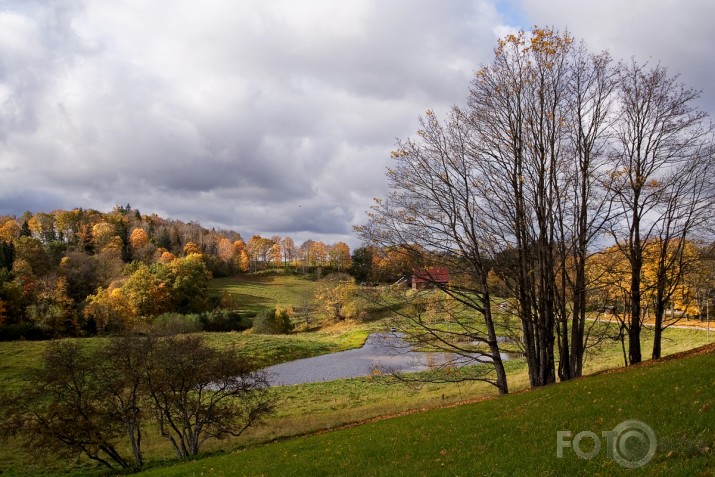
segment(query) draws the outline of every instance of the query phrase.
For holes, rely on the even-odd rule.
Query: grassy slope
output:
[[[203,449],[208,452],[225,451],[292,435],[299,435],[392,413],[462,401],[494,394],[493,388],[483,384],[431,385],[415,390],[403,385],[390,385],[368,378],[275,388],[279,403],[278,413],[263,426],[252,429],[240,438],[227,441],[209,441]],[[382,325],[378,322],[370,324],[342,324],[323,331],[282,336],[271,336],[234,333],[215,333],[206,335],[218,346],[235,346],[268,364],[361,346],[369,332],[377,330]],[[211,285],[214,290],[225,290],[245,297],[239,301],[246,311],[259,311],[266,308],[296,305],[302,293],[311,292],[316,283],[290,276],[215,280]],[[75,462],[61,462],[51,458],[46,463],[27,455],[12,444],[0,447],[0,470],[6,475],[39,472],[83,474],[96,468],[81,459]],[[31,342],[0,343],[0,387],[16,389],[29,368],[37,366],[45,343]],[[670,353],[693,348],[706,342],[705,332],[670,329],[665,334],[664,351]],[[585,366],[589,373],[622,365],[621,351],[617,343],[606,343],[603,349]],[[154,429],[147,429],[145,451],[153,466],[171,456],[165,443],[156,437]],[[512,362],[509,371],[509,384],[512,391],[523,389],[528,385],[524,363]],[[645,334],[643,350],[650,349],[650,337]],[[102,339],[92,338],[90,343],[101,345]]]
[[[310,475],[576,475],[713,475],[713,449],[715,442],[715,347],[711,346],[709,353],[630,368],[622,372],[611,372],[537,390],[472,404],[390,419],[343,430],[305,437],[147,472],[148,476],[179,475],[264,475],[271,476]],[[601,454],[589,461],[580,459],[567,448],[562,459],[556,459],[556,432],[562,430],[600,432],[610,430],[626,419],[638,419],[650,425],[658,437],[658,449],[653,461],[643,468],[633,471],[621,467],[605,455],[605,440]]]
[[[210,282],[210,290],[217,293],[228,292],[235,298],[238,303],[240,311],[249,312],[260,312],[272,308],[282,308],[299,305],[303,296],[312,297],[316,287],[316,282],[304,279],[300,277],[279,275],[259,277],[248,275],[241,275],[233,278],[215,279]]]

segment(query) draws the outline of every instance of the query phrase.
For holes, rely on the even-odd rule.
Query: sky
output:
[[[307,239],[360,246],[351,226],[365,222],[373,198],[387,195],[386,169],[396,140],[415,136],[420,115],[430,109],[443,114],[452,104],[465,104],[470,79],[477,68],[491,61],[498,37],[536,25],[566,30],[594,51],[609,50],[614,58],[662,64],[689,86],[702,91],[699,107],[715,115],[714,2],[707,0],[191,0],[0,0],[0,216],[81,207],[106,211],[126,203],[144,213],[238,231],[244,236],[292,236],[297,244]]]

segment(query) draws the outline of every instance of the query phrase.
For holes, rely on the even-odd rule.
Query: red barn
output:
[[[449,271],[447,267],[429,267],[425,269],[415,270],[412,277],[412,288],[415,290],[432,288],[436,285],[445,285],[449,283]]]

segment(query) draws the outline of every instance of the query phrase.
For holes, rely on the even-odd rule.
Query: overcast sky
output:
[[[701,107],[715,114],[715,27],[715,3],[711,0],[525,0],[521,1],[411,0],[86,0],[0,0],[0,215],[84,207],[107,211],[128,203],[140,211],[240,232],[247,239],[253,234],[291,236],[299,243],[308,238],[334,243],[341,240],[357,247],[351,225],[363,222],[373,197],[385,196],[385,171],[395,139],[414,135],[419,115],[429,108],[442,113],[452,104],[464,104],[471,75],[479,65],[490,61],[497,38],[512,30],[539,25],[567,29],[578,39],[584,39],[592,51],[608,49],[614,57],[656,61],[681,74],[682,81],[703,91]]]

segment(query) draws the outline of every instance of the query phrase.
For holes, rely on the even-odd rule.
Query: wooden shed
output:
[[[436,266],[434,267],[430,267],[423,269],[415,270],[412,277],[412,288],[416,290],[432,288],[436,285],[445,285],[449,283],[449,269],[446,267],[440,267]]]

